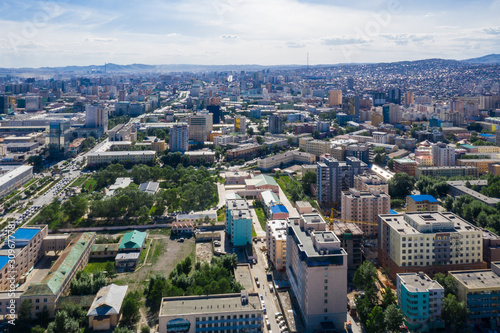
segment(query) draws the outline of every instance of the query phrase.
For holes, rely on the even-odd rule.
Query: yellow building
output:
[[[433,196],[429,195],[408,195],[406,198],[406,204],[407,212],[436,211],[438,211],[438,202]]]
[[[342,105],[342,91],[329,91],[329,96],[328,100],[329,102],[329,106],[338,106]]]
[[[456,160],[456,165],[461,166],[473,166],[478,168],[478,170],[479,174],[483,174],[487,172],[488,170],[488,166],[491,164],[498,164],[500,161],[500,159],[472,159],[468,160],[462,159],[458,159],[460,160]]]
[[[155,151],[158,155],[159,154],[165,150],[166,150],[166,145],[165,140],[156,140],[152,142],[151,143],[151,149]]]

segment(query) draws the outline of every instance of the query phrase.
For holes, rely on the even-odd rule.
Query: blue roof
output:
[[[483,133],[485,134],[480,134],[477,136],[484,137],[494,137],[494,135],[493,134],[489,134]]]
[[[398,212],[397,212],[392,209],[390,210],[390,214],[398,214]]]
[[[30,241],[39,231],[40,233],[40,229],[30,228],[20,228],[10,237],[13,237],[14,241],[17,240],[23,240]]]
[[[9,257],[7,256],[0,256],[0,270],[3,269],[8,262],[9,261]]]
[[[409,195],[415,202],[419,202],[426,201],[434,203],[434,202],[438,202],[433,196],[429,195]]]
[[[276,205],[271,207],[271,211],[273,214],[280,213],[289,213],[285,206],[283,205]]]

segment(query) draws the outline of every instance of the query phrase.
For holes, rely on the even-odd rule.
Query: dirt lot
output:
[[[209,263],[211,260],[213,255],[212,248],[212,243],[210,242],[204,242],[202,243],[197,243],[196,246],[196,258],[202,263]]]

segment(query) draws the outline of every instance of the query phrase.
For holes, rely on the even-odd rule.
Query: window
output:
[[[328,311],[327,307],[326,309],[325,307],[324,312],[327,313]]]

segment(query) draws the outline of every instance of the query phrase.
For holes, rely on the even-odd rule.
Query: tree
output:
[[[121,327],[116,327],[113,331],[113,333],[133,333],[135,332],[126,327],[120,326]]]
[[[113,262],[107,262],[106,265],[106,274],[108,278],[114,278],[117,274],[115,266]]]
[[[256,137],[257,143],[261,145],[264,141],[264,138],[262,136],[258,136]]]
[[[449,294],[443,301],[442,318],[444,319],[446,326],[450,327],[452,326],[456,328],[462,325],[466,318],[467,312],[467,308],[464,302],[458,302],[455,295]]]
[[[451,211],[453,206],[454,199],[450,196],[446,196],[443,202],[443,206],[447,211]]]
[[[373,160],[374,164],[381,166],[382,166],[384,161],[385,161],[385,154],[381,154],[377,153]]]
[[[394,159],[391,158],[387,163],[388,168],[392,171],[394,171]]]
[[[303,177],[302,179],[302,183],[303,189],[306,194],[311,194],[310,188],[311,190],[311,184],[315,184],[317,180],[316,175],[316,173],[311,171],[307,171]]]
[[[31,313],[33,306],[30,300],[26,299],[24,300],[23,300],[20,306],[18,313],[19,318],[22,322],[26,322],[30,321],[31,317]]]
[[[434,280],[438,282],[445,290],[445,296],[449,295],[450,294],[456,295],[457,290],[454,278],[453,277],[448,275],[448,276],[442,273],[438,273],[434,275]]]
[[[383,311],[381,307],[377,306],[375,306],[370,313],[366,322],[366,328],[369,333],[381,333],[385,331],[385,320]]]
[[[250,128],[247,128],[246,132],[249,136],[253,136],[254,135],[254,131],[253,127],[248,127]]]
[[[383,309],[387,309],[390,305],[396,304],[396,297],[391,288],[390,287],[386,287],[384,290],[385,292],[383,295],[382,303],[381,305]]]
[[[356,309],[358,316],[360,319],[361,323],[366,324],[367,321],[370,313],[373,307],[370,300],[369,301],[368,297],[364,296],[365,297],[360,297],[355,300],[356,305]]]
[[[388,181],[389,189],[389,193],[392,198],[399,198],[404,199],[408,195],[410,195],[414,187],[415,179],[407,174],[403,172],[404,173],[397,173]]]
[[[315,129],[312,134],[313,138],[315,139],[319,139],[320,135],[320,134],[319,130]]]
[[[31,329],[30,333],[45,333],[46,329],[38,325],[32,328]]]
[[[399,307],[395,304],[390,304],[386,309],[384,313],[384,322],[386,327],[389,332],[398,332],[400,329],[401,324],[403,323],[404,317],[402,312]]]
[[[373,286],[377,275],[377,270],[371,261],[366,261],[356,270],[353,281],[354,285],[357,289],[364,290],[368,288]]]
[[[150,333],[150,329],[149,326],[142,326],[141,329],[141,333]]]
[[[50,323],[47,329],[47,333],[77,333],[80,329],[78,321],[76,319],[69,317],[66,311],[63,310],[56,313],[54,321]]]
[[[124,299],[122,307],[122,319],[123,323],[127,326],[131,326],[137,323],[140,317],[139,308],[140,310],[140,300],[141,296],[138,291],[132,292],[127,294]]]

